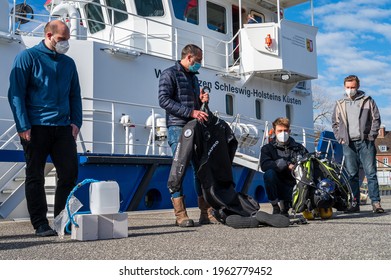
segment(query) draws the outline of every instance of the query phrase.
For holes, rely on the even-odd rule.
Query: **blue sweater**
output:
[[[29,49],[22,51],[15,59],[10,77],[10,87],[8,93],[8,99],[15,119],[17,131],[22,132],[30,129],[32,125],[63,126],[74,124],[80,128],[82,124],[82,108],[80,88],[77,70],[73,59],[65,55],[57,53],[47,48],[42,40],[39,44]]]

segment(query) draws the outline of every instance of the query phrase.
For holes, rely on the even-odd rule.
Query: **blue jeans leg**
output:
[[[372,203],[380,201],[379,188],[378,180],[377,176],[376,157],[376,151],[375,146],[373,141],[365,140],[367,141],[362,141],[360,146],[359,153],[361,162],[367,179],[368,185],[368,193]]]
[[[181,135],[183,127],[179,126],[170,126],[168,129],[168,143],[172,151],[173,156],[174,155]],[[196,192],[198,196],[201,196],[202,194],[201,186],[195,170],[193,161],[191,161],[191,165],[193,170],[194,182],[194,187]],[[181,187],[181,190],[172,194],[172,197],[175,198],[179,197],[183,195],[183,187]]]
[[[349,176],[349,182],[351,186],[354,196],[357,202],[361,201],[360,200],[359,177],[359,168],[361,162],[368,184],[368,190],[369,196],[372,202],[380,201],[378,179],[377,179],[376,156],[376,151],[375,146],[373,141],[366,140],[364,141],[355,141],[350,143],[349,146],[343,144],[343,151],[345,158],[345,167],[347,172]]]
[[[356,198],[356,200],[358,204],[360,200],[359,179],[359,170],[360,164],[357,147],[356,146],[354,142],[352,142],[348,145],[343,145],[343,153],[345,158],[344,161],[344,166],[348,176],[349,183],[353,193],[355,200]]]

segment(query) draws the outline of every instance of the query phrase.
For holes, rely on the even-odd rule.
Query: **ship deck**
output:
[[[383,196],[382,204],[386,211],[384,214],[374,214],[369,204],[361,206],[361,213],[345,214],[341,212],[334,213],[332,219],[326,220],[313,220],[304,225],[293,225],[286,228],[259,227],[257,228],[235,229],[222,225],[210,225],[196,226],[192,228],[182,228],[174,226],[173,210],[157,210],[128,212],[128,238],[91,241],[84,241],[72,240],[70,236],[65,236],[64,240],[57,237],[36,237],[29,221],[0,221],[0,260],[7,260],[391,260],[391,196]],[[197,220],[200,210],[191,207],[188,211],[190,217]],[[271,213],[271,207],[266,203],[261,205],[261,210]]]

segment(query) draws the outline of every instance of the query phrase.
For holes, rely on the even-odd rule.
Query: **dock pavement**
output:
[[[43,238],[35,236],[30,222],[25,220],[20,221],[0,220],[0,260],[7,260],[391,260],[391,196],[384,196],[381,203],[387,212],[380,214],[373,214],[371,204],[361,205],[361,213],[347,214],[340,212],[335,212],[332,218],[327,220],[311,220],[308,224],[292,225],[286,228],[277,228],[262,226],[256,228],[236,229],[223,225],[205,225],[188,228],[182,228],[174,226],[174,219],[173,210],[159,210],[128,212],[128,238],[90,241],[83,241],[73,240],[69,235],[62,239],[56,236]],[[196,207],[187,210],[191,219],[198,221],[199,211]],[[261,205],[261,210],[271,213],[271,206],[267,203]]]

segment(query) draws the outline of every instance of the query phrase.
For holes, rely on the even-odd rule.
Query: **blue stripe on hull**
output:
[[[154,161],[155,157],[128,157],[129,161],[126,163],[125,157],[120,158],[124,160],[120,163],[110,163],[110,156],[102,156],[102,160],[96,160],[94,163],[80,164],[79,169],[79,182],[85,179],[108,180],[116,180],[120,187],[121,197],[120,211],[145,210],[168,209],[172,209],[171,198],[167,188],[167,182],[169,173],[171,166],[171,159],[169,158],[158,163]],[[253,172],[246,168],[235,165],[233,168],[234,180],[236,184],[236,190],[244,192],[255,198],[259,202],[267,202],[267,197],[264,188],[262,174],[258,172]],[[191,167],[189,167],[184,178],[183,184],[187,207],[197,207],[197,196],[194,189],[193,174]],[[88,186],[82,190],[78,190],[76,195],[81,202],[85,205],[81,211],[88,211]],[[81,156],[81,163],[83,161]]]

